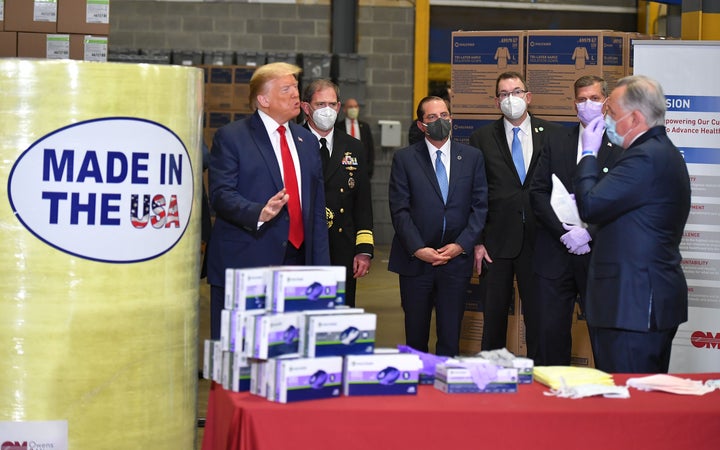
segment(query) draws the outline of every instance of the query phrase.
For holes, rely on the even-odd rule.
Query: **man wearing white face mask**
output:
[[[374,249],[371,191],[366,157],[362,143],[338,128],[334,128],[340,107],[338,87],[327,79],[318,79],[313,81],[304,89],[301,106],[307,118],[306,127],[316,136],[320,144],[319,150],[323,164],[323,171],[331,263],[346,267],[346,281],[345,304],[355,307],[356,280],[369,272]]]
[[[530,201],[537,220],[536,240],[533,255],[533,274],[535,299],[540,316],[538,322],[540,337],[535,363],[543,366],[570,365],[572,345],[571,330],[575,303],[577,298],[583,312],[588,268],[595,226],[569,225],[561,222],[551,205],[553,187],[552,174],[556,175],[569,194],[573,192],[572,179],[583,149],[580,138],[583,128],[596,117],[602,117],[604,105],[607,95],[607,84],[603,78],[590,75],[579,78],[574,84],[575,99],[574,104],[580,123],[574,126],[561,128],[548,133],[545,147],[540,155],[530,188]],[[604,135],[598,156],[601,177],[607,172],[622,149],[611,144]]]
[[[491,350],[506,347],[508,311],[513,299],[513,276],[517,279],[524,315],[528,356],[532,358],[536,357],[538,342],[538,330],[536,324],[539,313],[535,308],[532,295],[532,256],[535,232],[535,218],[530,206],[529,187],[539,155],[542,150],[546,133],[559,125],[528,115],[527,108],[533,98],[522,75],[516,72],[504,72],[496,80],[496,106],[504,113],[502,118],[477,130],[470,136],[470,144],[483,151],[487,176],[489,205],[486,226],[475,250],[475,266],[480,275],[486,272],[486,290],[483,304],[484,314],[482,350]]]
[[[672,342],[679,325],[688,320],[688,289],[681,265],[680,244],[690,208],[690,184],[688,172],[683,156],[667,136],[665,125],[665,97],[659,82],[644,76],[631,76],[620,79],[607,101],[607,116],[594,118],[582,133],[583,151],[573,181],[580,216],[584,221],[598,225],[589,267],[586,309],[596,367],[606,372],[625,373],[663,373],[668,372]],[[605,126],[608,138],[625,149],[605,177],[599,178],[598,153]]]

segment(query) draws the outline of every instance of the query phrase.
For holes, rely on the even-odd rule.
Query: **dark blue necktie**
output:
[[[513,129],[513,136],[511,152],[512,152],[512,158],[522,185],[524,182],[526,175],[524,164],[524,160],[523,156],[522,145],[518,136],[518,132],[521,130],[518,126]]]

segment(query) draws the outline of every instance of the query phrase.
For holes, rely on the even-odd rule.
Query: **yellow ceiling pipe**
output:
[[[421,99],[427,95],[428,86],[429,46],[430,12],[430,0],[415,0],[415,30],[413,94],[413,104],[412,108],[413,112]]]

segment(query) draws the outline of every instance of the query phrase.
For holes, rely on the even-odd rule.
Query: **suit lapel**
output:
[[[250,126],[252,135],[260,154],[269,170],[273,182],[279,192],[284,186],[280,169],[270,138],[267,133],[266,129],[258,113],[255,112],[250,122]]]
[[[419,166],[432,185],[435,192],[442,201],[442,195],[434,169],[433,163],[430,158],[427,146],[424,140],[416,144],[416,157]]]
[[[502,158],[505,163],[512,171],[517,172],[514,164],[509,146],[507,141],[503,119],[502,116],[495,124],[496,129],[494,135],[496,142],[497,147],[501,153],[500,157]]]
[[[450,155],[449,159],[450,169],[450,173],[448,195],[448,202],[451,197],[453,193],[455,184],[455,180],[459,178],[462,174],[463,164],[462,165],[463,158],[462,151],[451,141]]]

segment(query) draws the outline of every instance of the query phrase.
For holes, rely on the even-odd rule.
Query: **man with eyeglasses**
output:
[[[538,351],[534,358],[536,365],[570,365],[572,349],[571,330],[576,299],[583,313],[590,253],[594,245],[592,238],[596,230],[596,226],[579,223],[562,223],[551,203],[554,183],[552,178],[554,174],[568,193],[573,193],[572,179],[583,150],[581,135],[586,126],[595,118],[602,117],[607,94],[607,82],[602,78],[591,74],[575,80],[574,87],[575,98],[574,105],[580,124],[561,128],[547,134],[547,142],[539,158],[530,187],[530,201],[537,220],[537,226],[533,260],[534,300],[540,313],[538,323],[540,336]],[[597,159],[600,178],[609,171],[622,149],[603,137]]]
[[[357,279],[366,276],[369,271],[374,250],[372,202],[367,157],[362,143],[335,126],[338,112],[341,107],[339,100],[339,89],[332,81],[324,79],[316,79],[306,86],[303,92],[301,106],[307,118],[305,127],[311,131],[319,141],[319,151],[323,164],[323,174],[325,190],[325,207],[329,237],[330,255],[332,265],[345,266],[346,270],[345,303],[354,307],[356,303],[356,291]]]
[[[397,151],[393,157],[389,185],[389,201],[391,217],[395,233],[391,246],[388,270],[399,274],[401,304],[404,312],[406,344],[419,351],[427,352],[433,308],[436,314],[437,343],[434,350],[437,355],[457,356],[467,287],[472,273],[473,262],[472,249],[483,229],[487,208],[487,184],[482,153],[476,148],[451,140],[451,118],[449,102],[439,97],[430,96],[422,99],[417,108],[417,126],[424,134],[424,140]]]
[[[506,347],[508,313],[514,297],[513,278],[517,280],[524,316],[528,357],[535,358],[538,346],[538,330],[536,324],[540,314],[535,308],[532,289],[532,256],[535,233],[535,218],[530,205],[529,188],[547,132],[559,125],[529,115],[527,109],[533,98],[522,75],[516,72],[504,72],[497,77],[495,105],[503,112],[503,117],[492,123],[482,126],[471,135],[470,144],[480,149],[484,155],[488,185],[488,201],[489,205],[486,226],[474,249],[476,270],[480,276],[484,275],[486,288],[483,304],[484,317],[482,343],[482,350],[491,350]]]
[[[573,180],[579,215],[584,221],[598,225],[590,260],[586,304],[586,314],[597,369],[613,373],[668,373],[672,342],[680,324],[688,320],[688,288],[681,264],[682,259],[679,247],[690,209],[691,191],[688,171],[682,154],[667,136],[665,125],[666,102],[661,85],[651,78],[639,75],[621,78],[608,99],[606,117],[597,117],[588,124],[582,135],[583,152]],[[626,148],[606,175],[600,179],[599,151],[604,131],[612,143]]]

